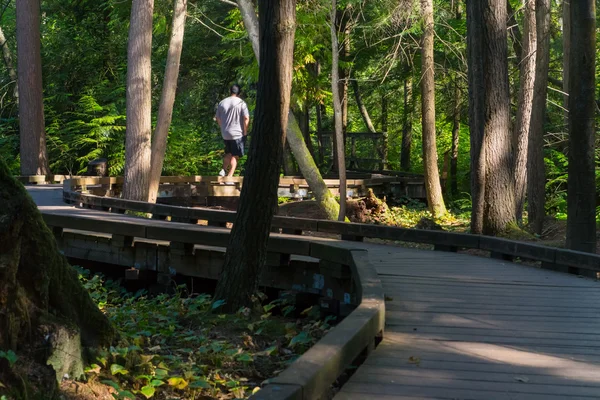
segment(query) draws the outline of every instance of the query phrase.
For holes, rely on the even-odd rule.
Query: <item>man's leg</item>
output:
[[[229,167],[231,163],[232,155],[231,153],[226,153],[223,159],[223,168],[222,168],[225,173],[226,174]]]
[[[239,156],[231,156],[230,163],[230,169],[227,176],[229,177],[233,177],[233,175],[236,169],[238,161]]]

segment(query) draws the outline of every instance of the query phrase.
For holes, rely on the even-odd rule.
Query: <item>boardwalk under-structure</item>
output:
[[[593,280],[504,261],[470,256],[383,246],[367,245],[371,262],[377,267],[386,295],[386,329],[383,341],[343,387],[335,399],[479,399],[483,400],[554,399],[600,399],[600,285]]]
[[[386,295],[386,328],[383,340],[336,395],[335,399],[472,399],[485,400],[600,399],[600,284],[594,280],[511,262],[463,254],[415,249],[371,243],[343,242],[345,246],[367,250],[371,264],[377,269]],[[54,210],[66,207],[60,203],[60,188],[37,186],[29,190],[43,210]],[[73,213],[90,211],[72,208]]]

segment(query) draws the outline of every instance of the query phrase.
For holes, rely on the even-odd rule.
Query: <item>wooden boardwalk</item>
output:
[[[337,394],[335,400],[364,399],[472,399],[491,400],[600,399],[600,284],[592,280],[497,260],[460,254],[428,251],[366,243],[344,242],[348,246],[368,249],[370,261],[377,268],[386,294],[386,331],[382,342]],[[35,186],[28,188],[41,209],[49,210],[68,208],[62,203],[60,186]],[[72,207],[71,212],[91,212]]]

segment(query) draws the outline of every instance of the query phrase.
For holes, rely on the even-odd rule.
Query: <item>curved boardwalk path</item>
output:
[[[371,263],[378,269],[388,300],[386,304],[386,329],[383,341],[338,393],[335,399],[457,399],[506,400],[600,399],[600,284],[592,280],[502,261],[460,254],[428,251],[367,243],[343,242],[348,246],[368,249]],[[77,209],[62,204],[61,186],[29,186],[29,191],[42,209],[77,213],[94,211]]]

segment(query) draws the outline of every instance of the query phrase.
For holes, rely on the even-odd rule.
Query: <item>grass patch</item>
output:
[[[253,309],[243,308],[233,315],[218,314],[218,302],[213,305],[209,295],[188,294],[184,286],[178,287],[175,294],[150,297],[143,291],[128,293],[114,281],[104,281],[102,277],[79,269],[80,278],[94,300],[118,328],[121,336],[118,345],[100,353],[86,371],[88,383],[105,386],[116,399],[154,398],[159,399],[221,399],[244,398],[258,390],[262,381],[277,375],[325,334],[331,327],[332,319],[319,320],[316,309],[310,308],[299,313],[292,305],[282,299],[267,303],[264,294],[255,295]]]

